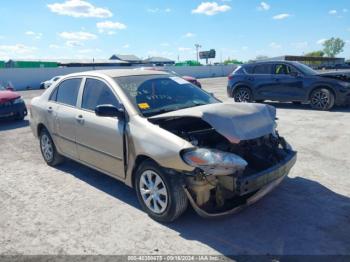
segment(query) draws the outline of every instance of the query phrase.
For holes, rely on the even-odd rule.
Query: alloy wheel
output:
[[[235,101],[238,102],[250,102],[251,99],[249,91],[245,89],[240,89],[236,92],[235,97]]]
[[[317,90],[319,91],[314,92],[311,98],[311,103],[314,108],[319,109],[327,109],[330,103],[330,99],[329,95],[321,90]]]
[[[44,157],[47,162],[48,162],[52,161],[54,154],[53,144],[52,143],[50,138],[45,134],[43,134],[41,138],[41,149]]]
[[[140,178],[139,187],[142,199],[145,204],[153,213],[157,214],[161,214],[166,210],[168,203],[168,192],[164,182],[158,174],[152,170],[147,170],[142,173]]]

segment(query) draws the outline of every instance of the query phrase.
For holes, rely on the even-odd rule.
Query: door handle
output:
[[[278,82],[281,80],[278,78],[274,78],[275,81]]]
[[[50,105],[50,107],[48,107],[47,111],[50,113],[54,112],[53,111],[53,109]]]
[[[78,115],[76,118],[76,121],[80,123],[81,124],[85,123],[84,122],[84,119],[82,115]]]

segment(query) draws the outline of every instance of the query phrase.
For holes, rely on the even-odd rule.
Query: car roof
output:
[[[167,72],[151,70],[147,70],[123,69],[110,69],[106,70],[98,70],[88,71],[70,74],[66,76],[99,76],[103,75],[108,76],[112,78],[119,77],[127,76],[146,75],[153,75],[157,74],[161,75],[162,74],[167,75],[168,73]]]
[[[245,64],[242,66],[254,66],[262,64],[268,64],[283,63],[296,65],[299,63],[295,61],[278,60],[269,60],[267,61],[258,61]]]

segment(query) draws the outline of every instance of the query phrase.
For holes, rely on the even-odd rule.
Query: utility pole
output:
[[[197,58],[197,62],[199,62],[199,50],[202,46],[199,44],[195,44]]]

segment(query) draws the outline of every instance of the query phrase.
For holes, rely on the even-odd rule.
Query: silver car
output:
[[[274,107],[260,104],[237,104],[231,101],[223,103],[205,91],[179,77],[152,70],[120,70],[113,70],[82,72],[65,76],[56,82],[39,97],[34,98],[31,103],[31,116],[30,123],[34,135],[39,138],[41,151],[44,159],[50,166],[59,165],[66,157],[122,181],[129,186],[135,188],[142,208],[155,220],[165,222],[173,221],[186,210],[189,202],[200,216],[210,217],[231,214],[256,201],[270,191],[284,179],[296,161],[296,153],[286,141],[277,133],[275,120],[276,112]]]

